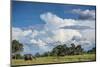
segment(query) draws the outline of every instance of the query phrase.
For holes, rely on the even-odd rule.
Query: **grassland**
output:
[[[89,61],[95,61],[96,60],[95,55],[96,54],[86,54],[82,55],[78,55],[68,56],[59,57],[59,59],[56,57],[48,56],[50,57],[40,57],[35,60],[34,58],[32,61],[28,60],[30,61],[26,61],[22,59],[15,59],[17,60],[13,59],[12,61],[12,65],[27,65],[34,64],[32,65],[37,64],[46,64],[57,63],[61,63],[65,62],[63,63],[67,62],[65,63],[70,62],[76,62]]]

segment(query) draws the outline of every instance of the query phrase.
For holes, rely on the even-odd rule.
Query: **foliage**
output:
[[[17,40],[13,40],[12,43],[12,58],[15,59],[22,59],[23,58],[20,53],[21,52],[23,51],[23,44],[19,43]]]
[[[40,55],[41,54],[37,53],[36,52],[35,57],[40,57]]]
[[[60,45],[56,46],[54,49],[53,47],[52,53],[53,55],[58,56],[62,56],[66,55],[66,45]]]
[[[96,47],[93,48],[86,53],[90,53],[93,54],[91,53],[96,53]]]
[[[23,44],[19,43],[17,40],[13,40],[12,43],[12,53],[20,52],[23,51]]]
[[[74,46],[76,45],[74,44],[73,42],[69,48],[67,45],[68,44],[62,44],[58,45],[52,49],[53,50],[49,52],[45,52],[42,54],[36,53],[33,57],[33,58],[36,57],[40,57],[53,56],[59,57],[60,56],[73,55],[79,55],[87,53],[95,53],[96,52],[96,48],[94,48],[86,52],[84,52],[83,47],[82,49],[81,45]],[[24,51],[23,50],[23,44],[19,43],[17,40],[13,40],[12,43],[12,53],[14,53],[14,54],[13,58],[17,58],[16,59],[22,58],[22,55],[21,57],[20,52]]]
[[[65,43],[64,45],[59,45],[54,48],[53,49],[51,53],[51,54],[55,56],[59,56],[72,55],[78,55],[83,53],[83,49],[82,49],[81,45],[75,46],[75,44],[71,44],[71,47],[67,47]]]
[[[13,57],[11,58],[16,59],[23,59],[23,56],[20,54],[16,54],[11,56]]]

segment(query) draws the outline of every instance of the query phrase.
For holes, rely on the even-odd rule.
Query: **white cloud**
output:
[[[33,38],[38,35],[38,31],[33,29],[32,33],[31,38]]]
[[[32,30],[26,30],[24,31],[23,32],[23,36],[27,36],[31,34],[32,34]]]
[[[60,29],[60,27],[67,26],[74,25],[76,21],[72,19],[65,19],[61,18],[56,15],[49,12],[41,15],[40,14],[40,18],[44,21],[45,21],[46,25],[45,24],[45,29],[50,31],[53,35],[52,37],[54,41],[58,41],[63,42],[69,40],[74,36],[77,35],[77,36],[81,36],[80,32],[75,30],[66,30]]]
[[[73,24],[75,21],[71,19],[65,19],[61,18],[56,15],[49,12],[46,13],[42,14],[41,13],[40,18],[46,23],[45,27],[46,25],[46,28],[55,29],[60,28],[58,27],[69,25],[73,25]]]
[[[19,28],[12,28],[12,38],[13,40],[16,39],[18,40],[22,35],[22,30]]]
[[[20,28],[17,28],[13,27],[12,30],[12,38],[13,40],[16,39],[23,43],[26,43],[38,46],[39,47],[44,50],[47,50],[48,46],[47,48],[47,45],[53,45],[48,43],[51,43],[58,42],[58,41],[62,43],[65,42],[72,40],[73,37],[76,36],[80,38],[85,37],[83,38],[87,38],[87,40],[92,39],[96,40],[95,39],[95,37],[93,37],[93,36],[95,32],[96,31],[91,32],[87,31],[83,32],[85,31],[74,30],[73,28],[73,30],[69,29],[61,29],[61,27],[67,26],[78,25],[82,25],[86,26],[84,25],[88,26],[87,25],[89,26],[90,23],[90,25],[92,24],[92,27],[95,27],[92,23],[95,23],[95,20],[94,22],[93,20],[91,24],[88,19],[88,21],[77,20],[71,19],[65,19],[61,18],[58,16],[49,12],[47,13],[42,14],[41,13],[40,18],[45,22],[43,30],[41,27],[41,30],[38,30],[34,28],[24,29],[24,30]],[[88,37],[90,33],[94,33],[89,36],[91,37]],[[86,33],[84,35],[84,37],[82,33]]]
[[[79,14],[79,19],[81,19],[86,20],[84,19],[94,20],[95,18],[95,10],[87,10],[89,9],[85,10],[77,9],[73,9],[72,12],[78,14]]]
[[[36,31],[32,31],[31,29],[22,30],[24,29],[19,28],[15,27],[17,28],[13,27],[12,30],[12,40],[16,40],[15,39],[21,42],[22,43],[29,43],[29,42],[32,37],[33,39],[36,34],[37,36],[37,32]]]
[[[52,38],[56,40],[55,41],[65,42],[72,39],[74,37],[72,36],[77,36],[81,37],[81,35],[79,31],[75,30],[69,30],[59,29],[61,30],[57,30],[53,33],[55,33],[55,36]]]
[[[81,20],[79,20],[75,23],[78,25],[87,26],[92,28],[95,29],[95,22],[96,24],[95,20],[83,20],[85,21]]]
[[[83,31],[82,34],[83,38],[87,40],[88,41],[95,42],[95,30],[85,30],[87,31]]]
[[[33,39],[29,41],[32,41],[30,42],[39,46],[43,46],[48,45],[46,43],[39,39],[37,40]]]

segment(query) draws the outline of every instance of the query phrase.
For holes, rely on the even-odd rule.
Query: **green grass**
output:
[[[95,61],[96,60],[95,55],[96,54],[85,54],[83,55],[79,55],[67,56],[59,57],[59,59],[56,58],[58,57],[51,57],[53,56],[45,57],[40,57],[36,59],[38,60],[34,60],[34,58],[31,62],[30,60],[28,61],[24,61],[23,59],[19,59],[15,60],[13,58],[12,63],[12,65],[24,65],[37,64],[45,64],[54,63],[58,63],[67,62],[65,63],[70,62],[77,62],[81,61],[79,62],[84,61]]]

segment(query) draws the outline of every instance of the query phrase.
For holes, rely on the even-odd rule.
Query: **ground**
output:
[[[28,60],[30,61],[26,61],[22,59],[18,59],[14,60],[13,58],[12,62],[12,65],[27,65],[34,64],[32,65],[37,64],[46,64],[57,63],[61,63],[65,62],[63,63],[67,62],[65,63],[70,62],[76,62],[89,61],[95,61],[96,60],[95,55],[96,54],[86,54],[82,55],[78,55],[68,56],[59,57],[59,59],[56,57],[49,56],[47,57],[40,57],[36,59],[38,60],[33,59],[32,61]]]

